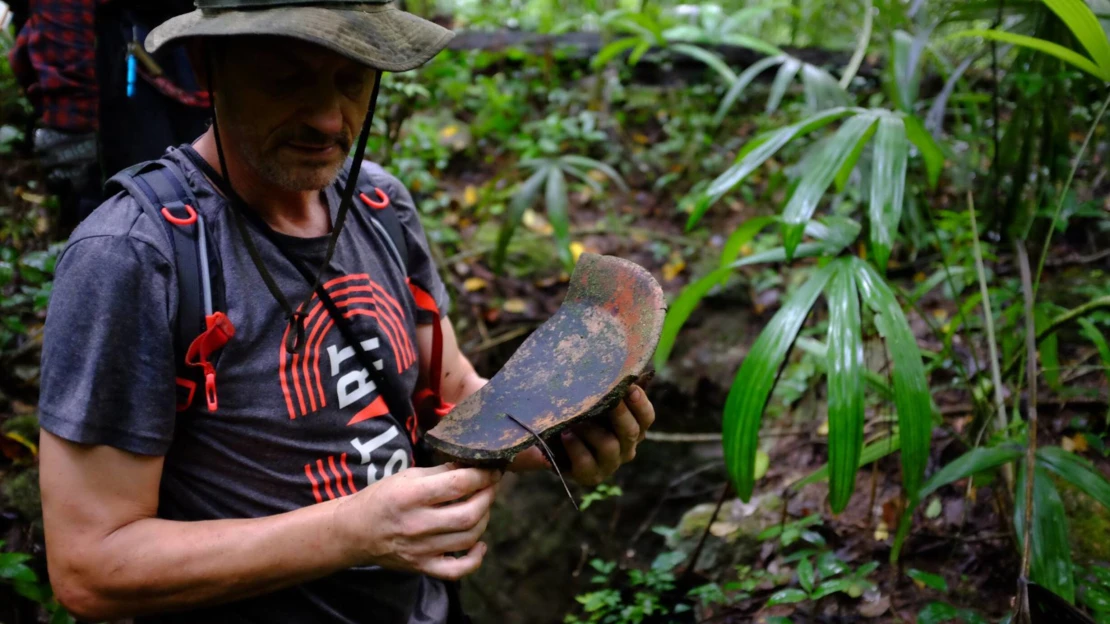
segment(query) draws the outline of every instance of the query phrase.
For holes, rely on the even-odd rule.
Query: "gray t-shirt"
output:
[[[60,259],[45,328],[40,410],[42,428],[76,443],[111,446],[137,454],[165,456],[158,516],[181,521],[264,517],[349,495],[414,464],[413,432],[406,429],[406,418],[390,415],[377,388],[317,298],[310,303],[305,347],[299,354],[285,352],[286,319],[250,258],[223,195],[208,181],[217,177],[188,145],[165,155],[183,171],[216,248],[227,299],[227,314],[237,334],[217,355],[218,411],[208,413],[201,388],[191,410],[175,412],[175,360],[173,340],[179,293],[167,230],[123,192],[103,204],[75,231]],[[365,204],[355,200],[323,281],[386,380],[403,396],[411,396],[418,377],[416,324],[439,320],[417,309],[405,275]],[[188,614],[147,618],[143,622],[372,622],[376,624],[438,624],[446,621],[447,601],[444,584],[426,577],[369,567],[354,569],[261,597]],[[431,292],[441,311],[447,310],[447,294],[430,255],[410,194],[397,179],[368,162],[363,172],[388,195],[399,216],[409,250],[408,276]],[[253,241],[287,300],[297,306],[311,287],[261,230],[258,221],[250,223]],[[308,239],[277,235],[283,246],[315,270],[325,256],[327,237]],[[335,184],[325,191],[334,223],[339,193]]]

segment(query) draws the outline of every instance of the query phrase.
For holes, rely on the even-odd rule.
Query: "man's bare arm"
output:
[[[82,619],[103,620],[190,608],[246,598],[317,578],[361,564],[420,572],[444,579],[457,579],[478,569],[486,548],[478,541],[486,526],[498,473],[468,469],[410,469],[383,480],[354,495],[267,518],[184,522],[156,519],[163,459],[135,455],[105,446],[92,447],[73,444],[43,430],[41,442],[41,480],[48,561],[52,583],[61,603]],[[457,559],[443,554],[466,551],[466,556]],[[440,506],[469,496],[467,501]]]

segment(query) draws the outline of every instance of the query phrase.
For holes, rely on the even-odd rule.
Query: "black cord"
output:
[[[576,511],[581,511],[558,466],[554,453],[540,435],[536,433],[533,429],[509,413],[505,413],[505,416],[532,435],[538,441],[541,451],[552,465],[566,492]]]
[[[281,307],[293,331],[287,333],[285,348],[288,353],[297,353],[304,346],[306,310],[315,292],[319,291],[325,273],[333,258],[344,225],[352,203],[367,144],[380,91],[381,71],[375,71],[375,83],[351,167],[355,175],[349,175],[346,186],[341,196],[338,214],[330,236],[326,255],[313,279],[306,277],[312,287],[300,305],[294,309],[266,267],[249,231],[243,212],[247,204],[235,191],[232,185],[220,134],[216,112],[213,67],[209,50],[205,48],[203,54],[210,96],[210,110],[218,157],[237,229],[260,276],[273,297]],[[356,352],[360,345],[355,344]]]

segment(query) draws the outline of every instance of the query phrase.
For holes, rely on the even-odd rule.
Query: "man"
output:
[[[408,191],[378,166],[346,158],[360,127],[365,140],[382,71],[405,71],[420,66],[446,46],[450,32],[380,1],[198,0],[199,10],[158,27],[147,42],[152,50],[175,40],[191,40],[213,96],[213,126],[194,143],[170,152],[161,162],[180,171],[192,197],[182,209],[203,222],[220,264],[228,318],[236,329],[214,365],[208,399],[175,416],[175,329],[182,300],[174,249],[157,214],[130,193],[116,194],[78,228],[60,259],[43,345],[41,475],[48,559],[52,583],[62,603],[81,618],[100,620],[140,616],[147,622],[317,622],[442,623],[453,617],[452,582],[478,569],[487,550],[481,542],[500,472],[451,466],[413,467],[419,430],[397,398],[431,385],[436,350],[442,353],[442,400],[456,403],[485,384],[459,350],[445,310],[448,302]],[[632,458],[655,414],[641,390],[635,389],[604,426],[588,425],[562,437],[576,481],[595,484]],[[368,207],[393,204],[409,257],[401,263]],[[544,458],[534,448],[514,460],[512,471],[545,469]],[[360,169],[380,194],[349,204]],[[165,220],[185,221],[164,208]]]
[[[103,201],[103,180],[126,167],[161,156],[167,148],[192,139],[205,130],[207,117],[206,96],[195,85],[184,49],[178,46],[165,49],[155,58],[135,48],[150,29],[164,20],[192,10],[191,0],[37,0],[17,9],[19,34],[10,56],[13,71],[34,105],[40,121],[32,142],[51,191],[61,197],[63,230],[68,231]]]

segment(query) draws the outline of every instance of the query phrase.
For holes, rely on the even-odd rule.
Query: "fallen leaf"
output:
[[[575,241],[570,243],[569,249],[571,253],[574,262],[577,263],[581,256],[586,250],[585,245],[579,242]]]
[[[890,609],[891,601],[889,596],[879,596],[872,600],[863,599],[858,609],[858,613],[864,617],[871,618],[876,618],[884,614]]]
[[[463,285],[465,290],[468,292],[476,292],[484,289],[488,286],[488,282],[486,280],[479,277],[473,277],[466,280]]]
[[[710,533],[715,537],[724,538],[735,532],[740,528],[738,524],[722,521],[712,523],[709,529]]]
[[[664,265],[662,271],[665,281],[672,281],[685,270],[686,266],[685,260],[675,253],[668,263]]]
[[[1064,436],[1061,440],[1060,446],[1067,452],[1078,453],[1082,453],[1087,451],[1089,447],[1086,437],[1082,433],[1078,433],[1072,437]]]
[[[931,499],[931,500],[925,511],[926,518],[931,519],[937,518],[941,514],[943,507],[939,498],[935,497]]]
[[[884,541],[890,538],[888,525],[884,522],[880,521],[875,531],[873,536],[876,541]]]
[[[531,231],[544,236],[549,236],[553,234],[554,230],[550,223],[542,216],[538,213],[528,208],[524,214],[522,220],[523,225]]]
[[[464,189],[463,200],[463,206],[466,208],[470,208],[477,204],[478,200],[478,192],[475,186],[469,185]]]
[[[47,195],[26,191],[21,188],[16,190],[16,195],[21,199],[30,203],[38,205],[42,205],[46,203],[47,199]]]
[[[527,304],[523,299],[517,298],[512,298],[505,301],[502,306],[502,309],[507,312],[515,314],[524,314],[527,310]]]

